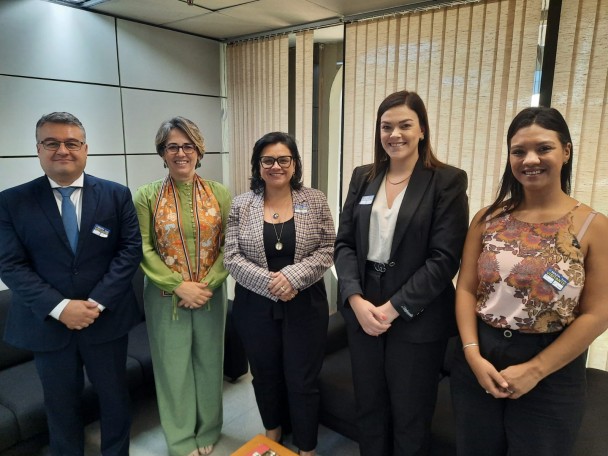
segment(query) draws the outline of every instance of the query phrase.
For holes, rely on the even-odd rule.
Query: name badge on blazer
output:
[[[308,206],[305,204],[295,204],[294,207],[294,213],[305,214],[308,212]]]
[[[98,236],[103,238],[107,238],[110,234],[111,230],[102,226],[98,224],[96,224],[93,229],[92,233]]]
[[[362,197],[359,204],[362,205],[369,205],[373,203],[374,197],[376,195],[366,195]]]

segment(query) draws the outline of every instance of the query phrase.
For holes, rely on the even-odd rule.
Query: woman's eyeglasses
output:
[[[167,145],[164,149],[166,153],[173,155],[174,155],[178,154],[180,149],[182,149],[185,155],[190,155],[194,153],[195,153],[197,149],[195,145],[187,143],[182,145],[172,144]]]
[[[276,158],[269,156],[264,156],[260,158],[260,163],[263,169],[269,169],[273,167],[275,163],[278,163],[281,168],[287,168],[292,165],[293,156],[281,156]]]

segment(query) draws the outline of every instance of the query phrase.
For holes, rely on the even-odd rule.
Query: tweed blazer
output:
[[[292,192],[296,238],[294,264],[286,266],[281,270],[294,289],[301,290],[306,288],[318,281],[333,263],[333,247],[335,239],[335,230],[333,221],[324,193],[315,189],[303,187]],[[246,288],[277,302],[277,297],[271,294],[268,289],[270,279],[263,238],[264,216],[264,195],[250,191],[234,198],[229,215],[226,233],[224,255],[224,265],[236,281]]]

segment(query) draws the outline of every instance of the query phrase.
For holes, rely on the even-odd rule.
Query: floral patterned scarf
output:
[[[180,201],[179,193],[172,178],[168,175],[163,182],[159,192],[153,216],[156,250],[163,261],[170,269],[181,274],[184,280],[199,282],[205,277],[218,256],[221,244],[222,228],[222,218],[219,205],[209,185],[199,176],[195,174],[193,181],[191,208],[196,250],[191,258],[189,253],[184,232],[184,223],[190,223],[182,218],[182,205],[191,203]],[[174,306],[177,299],[174,294]]]

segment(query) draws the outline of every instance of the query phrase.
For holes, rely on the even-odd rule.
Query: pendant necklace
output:
[[[282,241],[281,243],[281,238],[284,226],[284,223],[281,223],[281,227],[280,232],[281,233],[277,232],[276,226],[279,222],[280,224],[279,216],[278,212],[274,212],[271,208],[272,214],[272,218],[276,220],[278,220],[278,222],[272,224],[275,234],[277,241],[275,245],[275,249],[278,251],[282,250],[283,246]]]

